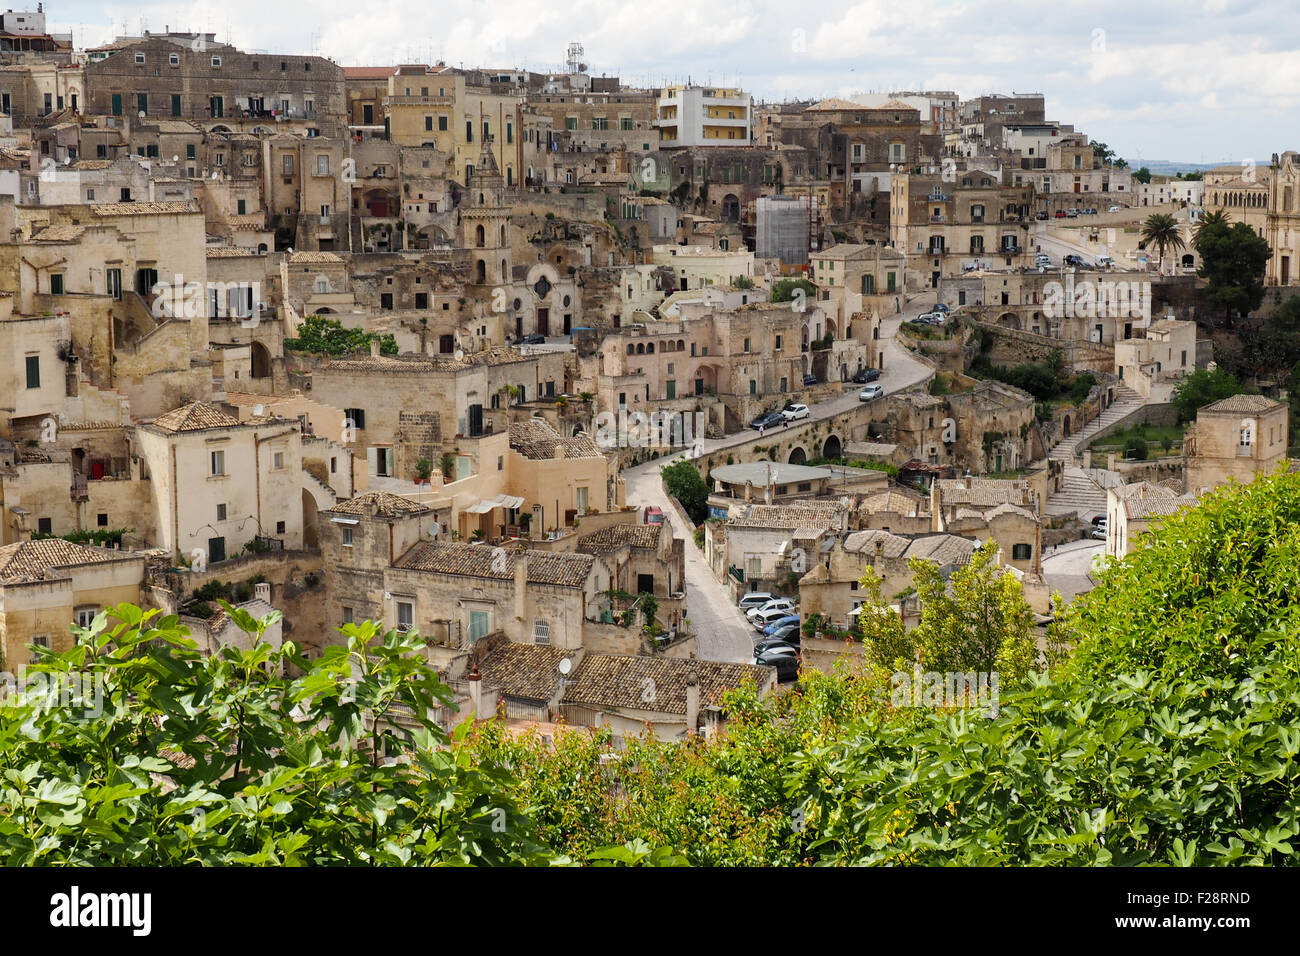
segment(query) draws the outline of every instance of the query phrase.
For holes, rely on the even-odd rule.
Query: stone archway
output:
[[[997,324],[1001,327],[1018,330],[1022,330],[1022,324],[1020,318],[1015,314],[1007,311],[998,317]]]
[[[250,348],[251,356],[251,377],[256,379],[271,377],[271,356],[269,351],[263,343],[257,341],[253,341]]]
[[[828,459],[841,459],[843,452],[841,441],[838,436],[832,434],[826,440],[823,446],[821,457]]]
[[[807,459],[805,450],[801,447],[795,447],[790,452],[787,461],[791,464],[804,464]]]

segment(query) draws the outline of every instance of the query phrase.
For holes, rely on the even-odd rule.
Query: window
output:
[[[219,503],[216,507],[216,521],[225,521],[227,518],[227,505],[224,503]]]
[[[550,644],[550,631],[549,622],[542,620],[538,620],[534,622],[534,642],[537,644]]]
[[[284,452],[275,452],[273,456],[273,469],[280,470],[284,468]]]
[[[470,641],[472,643],[485,636],[489,633],[489,612],[485,611],[470,611]]]
[[[211,476],[225,476],[225,454],[224,450],[215,450],[210,453]]]
[[[179,55],[175,53],[171,53],[169,56],[169,65],[174,66],[179,66]]]
[[[39,355],[29,355],[25,357],[26,375],[26,387],[29,389],[38,389],[40,386],[40,360]]]
[[[400,631],[408,631],[412,629],[413,625],[413,603],[405,601],[397,601],[397,629]]]
[[[145,54],[141,52],[134,53],[134,62],[137,64],[143,64],[146,62],[146,58]]]
[[[48,535],[52,533],[52,519],[48,517],[42,517],[38,519],[38,531],[39,533]]]
[[[744,338],[743,345],[743,351],[746,353],[750,352],[750,338]]]
[[[222,63],[220,56],[212,56],[210,61],[212,67],[217,68],[221,67]]]
[[[35,648],[50,649],[50,639],[48,635],[42,635],[40,636],[34,636],[30,642]],[[39,654],[34,651],[29,659],[34,663],[38,660]]]
[[[282,175],[291,177],[294,173],[294,158],[292,154],[282,154]]]
[[[344,606],[342,609],[343,623],[353,623],[354,617],[353,607]]]
[[[147,98],[147,94],[141,93],[137,95],[137,111],[142,114],[147,114],[147,109],[148,103]]]
[[[783,336],[779,334],[775,336],[775,350],[778,351],[782,350],[783,344]]]
[[[286,522],[282,520],[276,522],[276,534],[282,534],[286,533]]]
[[[361,408],[349,408],[344,410],[345,419],[349,420],[353,428],[360,430],[366,429],[365,420],[365,410]]]
[[[97,527],[108,527],[108,513],[97,513]]]
[[[59,273],[55,273],[50,275],[50,293],[53,295],[60,295],[64,294],[64,275]]]
[[[346,526],[342,528],[341,542],[343,547],[352,547],[354,543],[354,528]]]
[[[76,609],[76,618],[78,626],[85,628],[90,626],[95,616],[98,612],[98,606],[89,606]]]
[[[1032,545],[1022,543],[1013,545],[1012,554],[1013,560],[1030,560],[1032,553]]]
[[[207,555],[209,563],[216,563],[224,561],[226,558],[225,537],[215,537],[208,539],[208,544]]]
[[[318,154],[316,158],[316,175],[321,176],[328,176],[330,172],[329,156],[326,154]]]
[[[237,213],[240,215],[244,215],[247,211],[246,204],[246,200],[240,198],[237,202]]]
[[[424,119],[425,119],[425,131],[433,131],[433,115],[426,115]]]
[[[448,131],[448,117],[444,115],[438,117],[438,131]]]

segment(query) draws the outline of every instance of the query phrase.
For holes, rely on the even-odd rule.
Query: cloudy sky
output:
[[[617,74],[632,84],[651,85],[689,78],[712,84],[737,83],[760,99],[806,98],[898,89],[954,89],[964,97],[990,92],[1045,93],[1049,118],[1074,124],[1127,157],[1194,162],[1241,162],[1300,147],[1300,23],[1291,0],[1095,0],[1083,4],[1005,0],[827,0],[814,4],[765,0],[446,0],[418,3],[405,0],[226,0],[222,2],[109,4],[53,0],[45,5],[52,31],[72,31],[79,48],[143,29],[205,30],[244,49],[325,55],[346,66],[443,60],[452,65],[560,69],[568,42],[581,42],[591,72]]]

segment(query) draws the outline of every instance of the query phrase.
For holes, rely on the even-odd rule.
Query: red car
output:
[[[1065,210],[1057,210],[1055,213],[1055,218],[1066,218],[1067,214]]]

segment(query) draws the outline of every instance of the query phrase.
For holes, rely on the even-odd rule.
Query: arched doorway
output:
[[[831,435],[825,441],[822,452],[822,457],[828,459],[838,459],[842,457],[842,447],[840,439],[836,435]]]
[[[721,211],[721,218],[725,221],[735,222],[740,220],[740,203],[738,197],[734,194],[729,193],[723,197]]]
[[[1069,438],[1071,435],[1071,427],[1070,416],[1067,414],[1063,419],[1062,423],[1063,435],[1064,438]]]
[[[269,350],[261,342],[255,341],[251,343],[251,377],[256,379],[271,377],[271,358]]]
[[[806,451],[801,447],[797,447],[791,450],[788,459],[788,463],[793,464],[804,464],[806,461]]]

